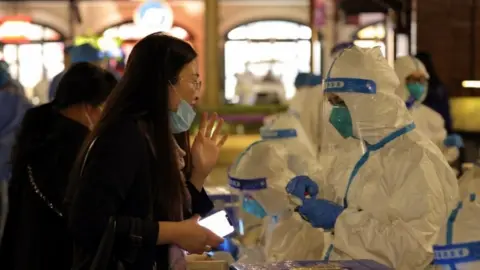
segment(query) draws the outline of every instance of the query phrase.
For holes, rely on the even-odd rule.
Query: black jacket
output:
[[[78,152],[88,132],[86,127],[54,111],[49,104],[32,109],[25,115],[15,148],[19,150],[13,162],[12,178],[9,189],[10,207],[4,235],[0,250],[0,269],[11,270],[70,269],[72,261],[72,252],[73,242],[67,230],[66,218],[59,216],[34,190],[27,173],[27,164],[31,167],[35,183],[42,194],[63,214],[62,204],[64,197],[69,174]]]
[[[150,197],[153,178],[152,169],[154,158],[145,137],[134,118],[125,117],[103,132],[96,140],[89,154],[83,171],[83,175],[75,188],[75,195],[70,203],[70,225],[75,241],[74,269],[88,269],[88,264],[83,260],[87,257],[91,257],[96,253],[100,240],[110,216],[116,216],[116,234],[114,248],[114,254],[118,257],[122,258],[133,250],[137,250],[135,257],[124,266],[128,269],[143,270],[152,270],[152,265],[157,264],[157,269],[168,269],[168,245],[156,246],[158,231],[158,219],[154,220],[150,218],[152,211],[152,201]],[[192,212],[202,215],[210,211],[214,207],[204,190],[198,192],[192,184],[188,183],[188,188],[192,198]],[[159,216],[155,212],[152,216]]]

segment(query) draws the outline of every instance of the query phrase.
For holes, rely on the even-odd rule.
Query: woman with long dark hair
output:
[[[183,250],[193,253],[202,253],[221,243],[222,239],[198,224],[199,216],[207,213],[214,207],[203,189],[204,181],[217,162],[220,147],[224,144],[226,137],[218,135],[223,121],[214,115],[207,119],[207,114],[203,115],[199,132],[190,149],[187,134],[195,115],[193,107],[198,99],[201,85],[199,77],[195,50],[186,42],[163,33],[154,33],[137,42],[131,53],[123,77],[107,102],[102,118],[86,143],[72,174],[72,179],[66,201],[70,208],[70,226],[75,242],[74,269],[91,269],[98,266],[97,254],[101,254],[101,265],[106,261],[110,270],[121,264],[126,269],[187,269]],[[114,239],[104,237],[110,229],[113,223]],[[113,251],[105,252],[105,246],[113,245]],[[108,239],[107,245],[100,239]],[[182,140],[175,140],[173,134]]]
[[[37,269],[69,269],[72,263],[73,242],[68,232],[65,212],[62,206],[70,172],[79,151],[89,131],[100,117],[101,107],[117,82],[112,74],[89,63],[79,63],[68,69],[60,82],[54,101],[27,111],[22,123],[12,154],[12,176],[9,189],[10,206],[3,240],[1,244],[0,253],[1,268],[10,270]]]

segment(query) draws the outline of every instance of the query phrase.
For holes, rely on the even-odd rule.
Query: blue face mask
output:
[[[353,128],[351,116],[349,111],[347,107],[343,106],[333,106],[330,116],[329,121],[336,129],[343,138],[353,137]]]
[[[408,85],[407,83],[407,88],[411,96],[417,101],[421,99],[425,92],[425,87],[423,84],[417,83],[409,83]]]
[[[190,104],[185,101],[186,100],[181,100],[181,101],[176,112],[170,112],[170,117],[172,132],[175,134],[181,133],[186,131],[189,130],[195,118],[196,114],[196,113]]]
[[[255,216],[256,217],[261,219],[268,215],[267,214],[263,207],[254,199],[249,197],[245,197],[243,200],[242,207],[246,212]]]

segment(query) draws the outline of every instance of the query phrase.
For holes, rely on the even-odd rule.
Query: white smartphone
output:
[[[202,226],[210,230],[216,234],[221,237],[225,237],[233,233],[235,229],[232,225],[226,211],[225,210],[221,210],[221,211],[215,213],[211,215],[200,220],[199,223]]]

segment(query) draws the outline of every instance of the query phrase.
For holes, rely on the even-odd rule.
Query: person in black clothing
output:
[[[73,242],[68,232],[65,211],[62,207],[70,171],[78,153],[89,131],[100,116],[100,108],[117,82],[114,76],[108,72],[91,64],[79,63],[70,68],[60,82],[57,94],[53,102],[28,110],[23,120],[12,154],[12,176],[9,189],[10,205],[4,236],[0,249],[0,268],[8,270],[63,269],[70,269],[72,262]]]
[[[203,189],[204,181],[217,162],[220,149],[227,137],[219,134],[223,120],[216,115],[210,116],[203,114],[199,132],[190,149],[187,142],[187,133],[195,115],[193,108],[199,97],[201,84],[196,60],[197,54],[189,43],[163,33],[154,33],[139,41],[131,52],[124,75],[108,100],[101,119],[84,146],[73,171],[66,200],[69,210],[69,225],[74,238],[75,246],[73,269],[91,269],[93,258],[104,250],[100,242],[113,218],[115,227],[112,252],[105,252],[102,261],[107,260],[110,269],[114,269],[120,263],[127,269],[143,270],[160,269],[187,269],[183,251],[200,254],[221,243],[223,239],[198,224],[199,216],[207,214],[214,206]],[[181,141],[176,141],[173,134]]]
[[[423,103],[427,106],[439,113],[443,118],[445,122],[445,127],[448,134],[453,134],[452,119],[450,109],[448,92],[445,86],[440,79],[437,74],[435,70],[431,55],[426,52],[419,52],[416,56],[424,65],[430,77],[428,83],[428,90],[427,95]]]

